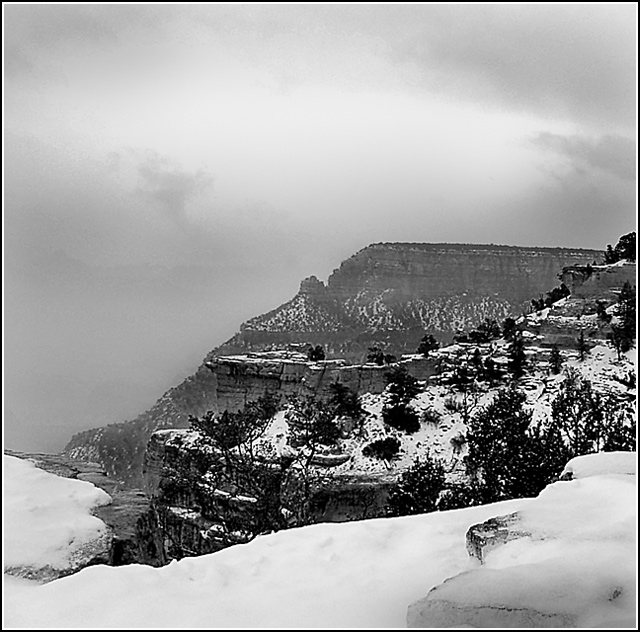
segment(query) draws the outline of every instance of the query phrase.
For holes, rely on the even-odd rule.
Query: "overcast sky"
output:
[[[3,5],[5,46],[5,355],[9,416],[34,429],[29,442],[43,438],[43,422],[66,441],[68,426],[91,425],[95,401],[82,393],[106,388],[100,420],[134,416],[235,331],[242,320],[272,308],[294,295],[300,279],[313,273],[324,280],[341,261],[369,243],[380,241],[466,242],[602,248],[635,227],[637,7],[636,3],[549,5]],[[44,411],[55,400],[58,412]]]

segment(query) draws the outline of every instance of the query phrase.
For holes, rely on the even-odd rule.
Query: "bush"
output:
[[[377,346],[369,347],[366,359],[366,363],[372,363],[382,366],[384,363],[384,354],[382,350]]]
[[[439,412],[433,408],[429,408],[424,410],[422,414],[422,421],[427,424],[438,426],[441,420],[441,416]]]
[[[425,357],[429,355],[430,352],[438,349],[440,345],[436,339],[432,334],[428,334],[423,337],[417,349],[417,353],[423,354]]]
[[[328,403],[333,409],[335,416],[346,416],[358,420],[363,414],[363,410],[358,397],[357,393],[344,384],[337,382],[333,382],[330,386],[331,395],[329,396]]]
[[[404,516],[431,512],[436,510],[437,500],[444,486],[445,478],[444,469],[441,463],[433,458],[427,453],[422,460],[416,459],[411,467],[402,474],[398,482],[391,491],[389,495],[389,516]]]
[[[396,437],[386,437],[385,438],[374,441],[364,447],[362,451],[364,456],[381,459],[389,461],[393,459],[399,452],[401,443]]]
[[[307,358],[311,361],[321,361],[325,360],[326,356],[324,349],[321,345],[318,345],[314,347],[310,347],[307,351]]]
[[[461,412],[463,405],[458,400],[455,396],[452,395],[445,398],[444,403],[445,408],[452,413]]]
[[[403,404],[397,404],[392,406],[385,405],[382,410],[382,417],[384,422],[395,429],[411,434],[417,432],[420,428],[420,420],[417,412],[407,405]]]
[[[384,374],[388,384],[387,391],[391,404],[407,404],[419,394],[423,390],[417,380],[409,374],[405,367],[400,366],[395,368]]]

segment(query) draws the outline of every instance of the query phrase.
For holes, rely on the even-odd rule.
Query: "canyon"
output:
[[[558,275],[565,266],[593,264],[603,256],[596,250],[459,244],[380,243],[366,247],[342,263],[330,276],[326,284],[314,277],[303,280],[296,296],[282,306],[243,323],[235,336],[207,354],[196,373],[165,393],[152,408],[132,420],[74,434],[63,452],[69,457],[99,463],[111,477],[134,489],[143,487],[142,469],[146,444],[154,430],[189,427],[189,416],[200,416],[210,410],[237,409],[251,398],[268,390],[280,392],[283,398],[292,393],[307,393],[322,396],[333,379],[345,383],[359,393],[380,391],[385,387],[384,370],[366,364],[366,349],[375,345],[395,355],[414,352],[426,331],[447,342],[455,333],[478,324],[487,317],[501,322],[507,316],[517,317],[530,309],[529,300],[547,292],[559,284]],[[300,354],[310,345],[324,345],[330,361],[311,366]],[[433,367],[414,361],[407,368],[419,379],[424,379]],[[271,357],[251,358],[251,354],[274,351],[289,352]]]

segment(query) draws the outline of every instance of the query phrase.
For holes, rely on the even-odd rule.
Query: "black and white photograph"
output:
[[[636,2],[552,3],[44,3],[3,2],[3,629],[157,629],[637,628],[637,104],[638,6]]]

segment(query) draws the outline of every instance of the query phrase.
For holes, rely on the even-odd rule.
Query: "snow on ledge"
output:
[[[576,479],[600,475],[615,474],[619,474],[636,475],[636,452],[606,452],[602,453],[584,455],[573,458],[568,462],[560,476],[561,479],[571,478]]]

